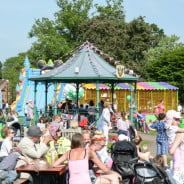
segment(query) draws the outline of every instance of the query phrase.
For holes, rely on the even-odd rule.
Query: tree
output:
[[[47,18],[42,18],[42,20],[37,19],[30,32],[29,33],[30,38],[34,37],[38,38],[32,46],[30,50],[30,52],[35,53],[31,55],[35,58],[35,60],[44,59],[46,60],[51,59],[57,59],[64,55],[64,54],[68,52],[78,45],[79,45],[80,40],[78,38],[78,25],[86,19],[88,18],[89,14],[89,10],[91,9],[92,5],[92,0],[70,0],[72,1],[64,0],[58,0],[56,4],[60,7],[59,11],[55,13],[55,21],[52,21]]]
[[[18,54],[20,55],[16,57],[12,57],[6,60],[4,63],[2,72],[3,78],[9,80],[9,88],[12,93],[12,102],[14,100],[15,96],[13,96],[13,94],[17,94],[15,93],[16,85],[19,81],[19,77],[20,71],[23,67],[23,62],[25,57],[25,53],[20,53],[22,54]]]
[[[115,14],[116,16],[112,16],[109,18],[104,16],[105,7],[101,15],[99,11],[99,15],[87,20],[82,24],[80,25],[81,35],[81,40],[88,40],[96,45],[106,53],[113,57],[115,60],[119,60],[123,64],[129,68],[133,69],[137,73],[144,76],[145,71],[146,61],[144,57],[144,52],[150,48],[155,47],[159,40],[164,35],[163,30],[159,29],[156,25],[146,23],[142,17],[135,19],[129,23],[124,22],[124,16],[123,11],[115,11],[120,13],[120,15]],[[111,64],[114,64],[114,60],[110,60]],[[121,17],[118,19],[115,17]],[[109,8],[108,11],[109,14]]]
[[[160,56],[164,54],[174,50],[180,48],[184,47],[184,44],[177,41],[179,41],[179,37],[172,35],[171,37],[167,36],[162,37],[157,46],[149,49],[149,50],[144,52],[146,63],[147,63],[145,67],[147,68],[145,69],[149,71],[149,68],[151,68],[155,61],[155,60],[159,59]],[[148,80],[151,80],[149,74],[150,73],[145,73],[148,75],[144,75],[144,78]]]
[[[160,57],[155,59],[154,62],[148,70],[150,77],[151,80],[154,81],[164,81],[172,84],[179,87],[180,89],[180,93],[179,98],[182,100],[180,101],[184,100],[184,47],[180,48],[178,48],[172,51],[170,51],[163,53]]]

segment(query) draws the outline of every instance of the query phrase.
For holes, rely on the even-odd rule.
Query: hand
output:
[[[48,144],[52,139],[53,138],[49,135],[48,135],[44,137],[43,142],[43,143]]]
[[[122,176],[118,173],[114,171],[112,171],[115,176],[117,176],[120,181],[122,180]]]
[[[28,162],[28,165],[34,165],[36,163],[32,162]]]

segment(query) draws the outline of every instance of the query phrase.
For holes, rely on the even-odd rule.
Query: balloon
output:
[[[131,96],[129,94],[127,97],[127,100],[131,100]]]
[[[69,84],[66,84],[63,90],[63,95],[67,98],[72,100],[76,100],[77,96],[76,89],[73,85]],[[84,88],[79,88],[78,98],[80,99],[81,98],[84,96]]]

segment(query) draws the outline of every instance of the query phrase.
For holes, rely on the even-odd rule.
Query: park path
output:
[[[145,134],[140,132],[138,132],[138,136],[139,135],[142,137],[143,141],[148,141],[149,143],[148,144],[149,150],[152,156],[155,156],[156,154],[157,149],[156,146],[156,136],[154,135]]]

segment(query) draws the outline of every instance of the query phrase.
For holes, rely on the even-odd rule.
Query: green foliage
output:
[[[183,78],[182,68],[183,57],[179,51],[174,50],[183,47],[183,44],[177,42],[179,38],[175,36],[167,37],[164,35],[164,31],[154,24],[150,24],[144,21],[144,17],[140,17],[136,18],[129,23],[125,22],[125,14],[123,4],[123,0],[106,0],[106,4],[102,6],[98,4],[93,5],[93,0],[56,0],[59,10],[59,11],[55,13],[55,20],[50,20],[47,18],[37,19],[29,33],[29,38],[36,38],[36,41],[33,43],[31,48],[25,53],[20,54],[16,57],[10,58],[4,63],[3,72],[3,78],[9,79],[11,87],[15,87],[15,85],[18,81],[18,77],[21,67],[22,69],[25,54],[28,56],[31,62],[32,66],[36,66],[38,60],[43,59],[47,61],[50,59],[54,60],[58,59],[82,43],[87,40],[91,42],[105,52],[108,56],[104,56],[107,61],[113,65],[114,65],[114,60],[118,60],[127,67],[133,70],[147,80],[162,81],[170,82],[174,85],[180,86],[181,90],[184,83]]]
[[[13,101],[14,100],[16,95],[14,94],[16,94],[15,90],[17,82],[18,84],[20,70],[23,68],[23,63],[25,55],[20,53],[18,57],[12,57],[6,60],[6,61],[3,66],[3,70],[2,72],[3,78],[9,80],[9,91],[11,95],[11,101]]]
[[[180,94],[179,96],[181,100],[184,99],[183,97],[184,87],[184,47],[179,48],[172,50],[174,51],[169,51],[164,53],[160,55],[160,57],[154,59],[154,61],[148,70],[150,77],[151,80],[154,81],[164,81],[172,84],[179,87],[180,89]]]
[[[85,21],[84,23],[80,25],[81,36],[81,40],[87,40],[93,43],[101,49],[106,53],[118,60],[123,64],[129,68],[133,69],[138,74],[144,75],[146,63],[145,56],[144,52],[150,48],[156,45],[156,40],[160,39],[163,35],[163,31],[159,29],[156,25],[150,25],[144,21],[142,17],[135,19],[129,23],[126,23],[123,18],[119,19],[116,19],[117,14],[114,18],[111,15],[111,18],[106,17],[106,20],[99,12],[99,16],[96,16],[90,19]],[[122,13],[118,17],[124,17],[124,15],[121,11],[116,11]],[[113,60],[110,60],[113,62],[110,64],[114,64]]]

